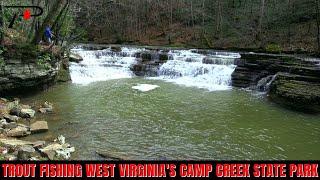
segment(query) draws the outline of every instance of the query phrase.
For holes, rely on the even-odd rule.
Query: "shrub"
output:
[[[267,52],[274,53],[281,53],[282,49],[280,46],[281,45],[275,44],[269,44],[268,46],[267,44],[266,50]]]

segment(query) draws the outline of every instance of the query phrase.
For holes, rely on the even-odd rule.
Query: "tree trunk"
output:
[[[59,21],[61,21],[62,18],[61,18],[66,11],[68,11],[67,9],[69,5],[69,4],[68,0],[65,5],[64,5],[62,9],[59,13],[59,14],[55,20],[52,26],[52,30],[55,31],[59,30],[58,29],[57,27],[59,26],[59,22],[60,24],[63,23]]]
[[[34,40],[33,38],[33,43],[37,44],[38,43],[40,42],[43,35],[47,26],[52,26],[53,22],[55,18],[58,14],[60,11],[61,7],[65,4],[66,0],[56,0],[51,7],[49,12],[44,20],[44,21],[41,25],[39,30],[35,35]]]

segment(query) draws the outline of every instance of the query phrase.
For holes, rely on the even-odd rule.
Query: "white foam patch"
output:
[[[147,92],[155,89],[161,87],[157,85],[145,84],[138,84],[137,86],[133,86],[132,89],[138,90],[142,92]]]

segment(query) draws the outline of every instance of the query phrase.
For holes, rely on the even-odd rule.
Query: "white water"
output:
[[[240,58],[240,54],[236,53],[222,52],[208,52],[206,55],[197,53],[197,50],[173,50],[168,53],[170,60],[160,66],[158,73],[158,77],[150,77],[150,79],[164,80],[170,82],[190,87],[195,87],[207,89],[210,91],[227,90],[231,88],[231,75],[235,68],[234,59]],[[121,52],[117,53],[112,52],[110,48],[105,50],[95,51],[88,51],[80,49],[73,49],[72,51],[80,55],[84,59],[80,64],[72,63],[70,67],[72,82],[78,84],[87,85],[93,82],[110,80],[113,79],[130,78],[135,75],[130,71],[130,67],[137,62],[134,56],[136,52],[146,51],[146,49],[140,48],[129,48],[123,47]],[[134,87],[144,92],[145,88],[149,89],[149,87]]]
[[[195,87],[207,89],[210,91],[227,90],[231,88],[231,75],[235,69],[234,59],[240,58],[240,54],[236,53],[216,52],[211,54],[205,55],[200,54],[193,51],[195,50],[180,50],[178,51],[170,51],[169,54],[173,56],[173,60],[169,61],[160,67],[159,73],[159,77],[152,79],[160,79],[178,84],[183,85],[190,87]],[[203,63],[206,59],[207,64]]]
[[[87,85],[93,82],[101,81],[105,81],[115,79],[130,78],[134,75],[130,70],[130,66],[136,62],[134,55],[136,52],[141,51],[141,49],[131,48],[122,48],[122,51],[120,53],[116,53],[112,52],[110,48],[105,50],[93,51],[88,51],[81,49],[73,49],[72,52],[76,53],[82,57],[83,61],[78,64],[73,62],[70,67],[71,76],[72,82],[76,84]]]

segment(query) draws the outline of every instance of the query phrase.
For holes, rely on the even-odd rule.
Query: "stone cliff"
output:
[[[284,56],[261,54],[257,54],[243,53],[241,59],[236,60],[235,64],[238,66],[232,75],[232,83],[234,87],[248,88],[257,86],[262,79],[272,76],[274,77],[269,79],[270,83],[268,94],[271,99],[272,100],[277,103],[288,106],[294,109],[310,112],[320,112],[320,61],[316,59],[288,56]]]
[[[62,56],[51,52],[43,52],[39,51],[29,48],[24,47],[20,48],[13,47],[11,48],[9,47],[3,54],[0,65],[0,94],[3,95],[14,93],[21,93],[25,92],[29,90],[40,89],[44,89],[58,81],[66,81],[70,80],[70,76],[68,70],[68,60]]]

